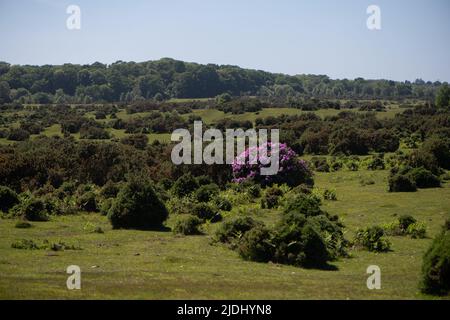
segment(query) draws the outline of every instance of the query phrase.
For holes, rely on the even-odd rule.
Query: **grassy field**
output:
[[[450,209],[450,184],[438,189],[421,190],[415,193],[386,193],[387,171],[368,171],[352,172],[341,171],[332,173],[317,173],[316,178],[317,189],[332,188],[336,190],[339,201],[325,201],[324,208],[330,212],[339,214],[347,227],[346,238],[351,238],[356,228],[389,222],[403,214],[410,214],[427,224],[429,238],[416,240],[405,237],[391,237],[393,252],[378,254],[361,251],[351,251],[352,257],[334,262],[335,271],[311,270],[275,264],[248,262],[241,260],[236,253],[221,245],[211,244],[211,236],[218,225],[210,225],[205,228],[205,235],[184,237],[176,236],[169,232],[112,230],[106,218],[97,214],[56,217],[50,222],[34,223],[31,229],[16,229],[14,220],[0,220],[0,299],[11,298],[58,299],[83,298],[191,299],[426,299],[431,298],[420,294],[417,288],[423,254],[438,231]],[[11,248],[11,243],[20,239],[61,241],[80,246],[83,250],[75,251],[20,250]],[[66,268],[70,265],[80,265],[82,272],[82,290],[69,291],[66,287]],[[366,267],[374,264],[381,268],[382,289],[371,291],[366,288]],[[234,210],[234,214],[252,214],[270,224],[278,220],[279,212],[266,210],[250,210],[255,204],[244,210]],[[372,179],[374,184],[361,187],[361,179]],[[98,225],[106,232],[100,235],[91,231]]]

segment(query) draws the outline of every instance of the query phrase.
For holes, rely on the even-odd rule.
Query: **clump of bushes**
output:
[[[0,186],[0,211],[7,212],[13,207],[19,203],[19,198],[16,192],[5,186]]]
[[[193,235],[200,234],[199,227],[202,223],[202,220],[195,216],[191,215],[182,215],[177,218],[177,219],[172,230],[175,234],[189,235]]]
[[[415,239],[421,239],[426,237],[426,224],[419,222],[413,217],[409,215],[401,215],[398,220],[385,225],[383,227],[387,235],[397,236],[401,236],[408,235]]]
[[[356,234],[354,241],[354,245],[361,248],[365,249],[369,251],[378,252],[386,252],[390,250],[391,246],[390,241],[386,238],[384,229],[379,226],[372,226],[374,227],[369,227],[365,229],[359,229]]]
[[[449,230],[450,220],[447,220],[442,231],[433,241],[423,258],[422,271],[422,279],[420,285],[421,291],[428,294],[439,295],[445,295],[450,293],[450,228]]]
[[[438,176],[423,167],[417,167],[413,168],[408,166],[400,169],[397,168],[392,171],[389,180],[389,192],[413,192],[417,190],[417,188],[435,188],[441,186],[441,182]]]
[[[241,217],[229,222],[223,223],[216,233],[216,240],[231,244],[232,248],[236,248],[241,257],[248,260],[263,262],[272,261],[278,263],[307,267],[324,267],[328,262],[346,254],[346,248],[348,243],[344,238],[341,225],[336,216],[331,216],[320,209],[320,200],[310,195],[298,194],[288,202],[280,220],[274,228],[266,228],[263,223],[256,221],[249,217]]]
[[[61,241],[57,242],[52,242],[48,240],[44,240],[40,243],[37,242],[31,239],[21,239],[16,241],[11,244],[11,248],[25,250],[51,250],[55,251],[72,250],[81,250],[81,247],[74,245],[69,245]]]
[[[150,229],[161,228],[168,215],[168,212],[163,202],[159,199],[154,190],[152,184],[148,181],[133,178],[125,184],[113,202],[111,207],[108,213],[108,217],[114,229],[124,228],[125,229]]]

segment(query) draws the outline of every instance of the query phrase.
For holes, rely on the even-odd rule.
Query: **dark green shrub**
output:
[[[150,182],[133,179],[126,183],[118,194],[109,211],[108,217],[114,229],[122,228],[127,229],[150,229],[161,228],[168,215],[166,207],[157,196]]]
[[[390,250],[391,244],[387,238],[386,240],[384,229],[378,226],[374,226],[365,229],[361,229],[357,231],[354,242],[356,246],[363,248],[369,251],[378,252],[386,252]]]
[[[201,185],[195,192],[195,199],[199,202],[208,202],[219,194],[220,190],[218,186],[216,184],[212,183],[212,184],[205,185]]]
[[[257,184],[253,184],[248,187],[247,192],[250,197],[254,199],[259,198],[261,195],[261,187]]]
[[[326,229],[330,227],[320,225],[324,222],[317,220],[313,220],[296,211],[292,211],[283,215],[282,219],[276,227],[274,233],[273,243],[275,247],[274,261],[280,263],[308,267],[320,267],[326,264],[326,262],[338,256],[338,252],[331,247],[328,247],[324,237]],[[323,216],[327,223],[332,224],[326,216]],[[337,225],[332,227],[339,228]],[[329,236],[333,233],[327,233]]]
[[[217,197],[214,199],[214,203],[218,209],[224,211],[228,212],[232,210],[232,204],[228,199],[221,197]]]
[[[403,215],[399,217],[399,226],[401,230],[401,231],[406,232],[409,226],[417,222],[417,221],[415,218],[410,215]]]
[[[0,186],[0,211],[7,212],[14,206],[20,202],[18,196],[14,191],[9,188],[5,186]]]
[[[384,170],[385,168],[384,156],[380,155],[376,155],[378,156],[373,156],[370,160],[367,165],[367,168],[370,170]]]
[[[422,292],[429,294],[440,295],[445,295],[450,293],[450,230],[443,230],[434,240],[429,248],[423,257],[422,272],[422,278],[420,286]]]
[[[271,260],[273,256],[274,252],[274,247],[271,241],[271,234],[269,230],[264,227],[258,226],[260,227],[255,227],[245,233],[238,246],[238,252],[240,256],[246,260],[254,261],[259,262],[267,262]]]
[[[325,157],[314,157],[311,159],[311,163],[312,163],[315,170],[319,172],[330,172],[330,167],[327,161],[327,158]]]
[[[308,217],[313,216],[324,214],[320,207],[322,201],[317,196],[311,195],[300,194],[296,194],[296,195],[288,199],[286,202],[284,213],[294,212],[298,212]]]
[[[413,168],[409,173],[412,179],[415,183],[418,188],[433,188],[440,187],[441,185],[440,179],[430,171],[425,169],[426,168],[420,167],[422,168]]]
[[[417,187],[415,183],[410,176],[406,175],[399,174],[395,174],[390,176],[389,181],[389,192],[413,192],[417,191]]]
[[[175,234],[192,235],[199,234],[201,233],[198,228],[202,223],[202,220],[195,216],[189,215],[180,215],[177,219],[172,230]]]
[[[210,204],[204,203],[199,203],[195,205],[194,206],[192,212],[195,216],[204,221],[205,220],[210,220],[211,222],[215,222],[220,221],[222,217],[221,216],[219,212],[212,206]]]
[[[247,232],[251,229],[257,226],[262,226],[261,222],[257,221],[250,217],[239,217],[229,221],[227,221],[221,224],[221,225],[216,232],[215,237],[217,241],[224,243],[233,243],[236,239],[240,239]]]
[[[80,210],[88,212],[97,212],[98,210],[96,198],[95,194],[92,192],[87,192],[80,196],[77,200],[77,204]]]
[[[262,199],[261,200],[261,207],[270,209],[278,207],[280,199],[283,195],[283,194],[282,190],[275,186],[274,186],[267,188]]]
[[[197,176],[197,181],[200,186],[212,184],[213,183],[212,179],[208,176],[207,175]]]
[[[102,188],[100,192],[100,195],[105,198],[112,198],[116,197],[120,189],[118,185],[110,180],[108,180]]]
[[[22,217],[29,221],[48,221],[49,219],[48,213],[45,207],[45,203],[42,200],[38,199],[30,199],[23,205],[20,212],[21,212]]]
[[[177,180],[172,187],[172,191],[175,195],[179,197],[183,197],[189,195],[198,189],[199,185],[196,179],[190,174],[186,174],[177,179]]]

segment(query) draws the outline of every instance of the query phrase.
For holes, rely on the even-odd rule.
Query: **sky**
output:
[[[83,64],[96,62],[111,63],[118,60],[139,62],[167,57],[192,62],[236,65],[247,68],[290,74],[325,74],[335,79],[363,77],[370,79],[413,80],[420,78],[429,81],[450,81],[450,0],[444,0],[211,0],[22,0],[0,0],[0,60],[15,64],[30,64],[34,65],[70,63]],[[381,30],[368,30],[366,23],[369,16],[366,11],[369,5],[378,5],[381,13]],[[81,11],[81,29],[69,30],[65,24],[70,15],[65,11],[69,5],[78,5]]]

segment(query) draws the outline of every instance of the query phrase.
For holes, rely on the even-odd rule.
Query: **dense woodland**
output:
[[[392,99],[399,100],[407,98],[426,100],[433,100],[437,89],[444,83],[438,82],[428,82],[418,79],[413,82],[398,82],[386,80],[366,80],[361,78],[334,80],[325,75],[298,75],[292,76],[240,68],[236,66],[210,64],[204,65],[165,58],[160,60],[137,63],[118,61],[110,65],[97,62],[90,65],[82,65],[66,64],[58,66],[46,65],[41,66],[19,65],[11,65],[5,62],[0,62],[0,103],[15,101],[23,103],[79,103],[133,101],[147,99],[163,100],[173,98],[209,98],[225,93],[235,96],[263,96],[274,100],[281,99],[285,100],[302,98],[365,99]]]

